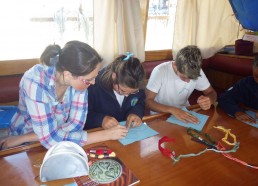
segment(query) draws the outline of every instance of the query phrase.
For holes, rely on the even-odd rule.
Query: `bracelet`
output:
[[[162,143],[167,142],[175,142],[175,139],[173,138],[169,138],[166,136],[165,136],[161,138],[158,143],[159,150],[160,150],[162,154],[168,157],[171,157],[171,155],[174,159],[175,155],[175,151],[173,151],[166,149],[161,146]]]

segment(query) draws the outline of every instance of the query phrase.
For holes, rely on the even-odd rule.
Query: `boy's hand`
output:
[[[202,95],[198,98],[197,102],[199,105],[203,110],[206,110],[210,109],[211,105],[211,101],[210,98]]]
[[[198,118],[194,116],[190,113],[187,112],[183,110],[178,108],[174,108],[172,112],[170,113],[173,115],[178,119],[186,123],[193,123],[198,124],[199,122]]]

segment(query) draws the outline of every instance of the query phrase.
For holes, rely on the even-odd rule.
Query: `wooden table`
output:
[[[258,185],[258,170],[246,167],[226,158],[221,154],[213,152],[207,152],[199,156],[182,159],[174,165],[172,160],[168,157],[162,155],[158,148],[158,140],[164,136],[172,137],[176,139],[176,143],[166,143],[164,147],[175,150],[177,156],[181,154],[196,153],[206,148],[205,146],[190,140],[190,136],[186,132],[186,128],[171,124],[161,119],[155,119],[152,121],[147,121],[150,127],[159,132],[159,135],[125,146],[116,141],[110,141],[86,146],[85,149],[92,146],[101,145],[106,145],[115,151],[117,155],[137,176],[140,180],[139,185],[149,186],[166,185],[174,185],[178,186],[191,185],[249,185]],[[0,152],[0,167],[1,171],[0,178],[0,185],[41,185],[38,178],[40,166],[46,152],[45,148],[36,145],[32,148],[22,148],[26,150],[13,154],[8,154],[4,151]],[[213,108],[208,111],[201,111],[199,112],[210,116],[202,131],[208,133],[217,140],[221,140],[224,136],[224,133],[218,130],[213,128],[213,126],[220,125],[231,129],[231,132],[237,136],[237,139],[240,143],[240,147],[232,156],[240,159],[254,165],[258,165],[258,128],[256,128],[240,122],[228,116],[217,108]],[[62,185],[73,181],[71,179],[55,181],[48,185]]]

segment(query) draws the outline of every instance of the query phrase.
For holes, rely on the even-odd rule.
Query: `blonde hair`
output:
[[[176,58],[176,62],[177,70],[181,73],[185,75],[189,78],[192,79],[196,79],[200,76],[200,72],[202,63],[202,58],[200,49],[196,46],[192,45],[188,45],[180,50],[177,54]]]

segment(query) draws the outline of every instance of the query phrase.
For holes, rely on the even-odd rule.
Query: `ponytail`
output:
[[[97,52],[97,51],[87,44],[79,41],[70,41],[66,43],[66,45],[62,48],[58,45],[50,45],[45,49],[40,58],[41,63],[46,65],[49,66],[54,66],[58,72],[68,71],[74,76],[82,76],[86,75],[90,73],[96,68],[97,64],[101,63],[102,59]]]
[[[61,56],[62,51],[61,47],[58,45],[49,45],[49,47],[48,45],[42,54],[41,53],[40,59],[41,63],[46,65],[49,66],[55,66],[59,59],[60,54]]]

